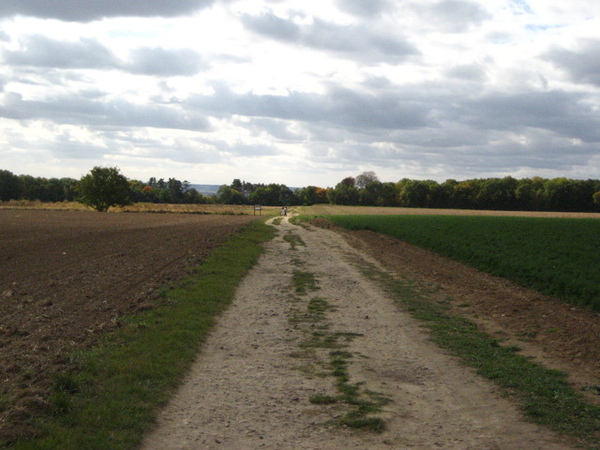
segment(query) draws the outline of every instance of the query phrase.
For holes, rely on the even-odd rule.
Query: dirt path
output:
[[[516,408],[496,393],[495,388],[432,344],[420,325],[395,306],[392,300],[361,274],[355,265],[361,261],[375,262],[363,253],[349,246],[341,236],[329,230],[293,226],[286,219],[278,226],[278,236],[266,245],[267,251],[239,288],[236,299],[204,346],[191,372],[178,393],[159,418],[157,429],[146,438],[142,449],[388,449],[392,448],[431,449],[563,449],[571,447],[547,431],[522,421]],[[331,421],[344,417],[353,408],[344,402],[328,405],[310,403],[311,396],[337,396],[339,377],[332,375],[330,348],[314,344],[317,340],[336,343],[347,355],[349,384],[357,387],[362,400],[383,399],[388,401],[382,411],[371,415],[385,420],[386,428],[381,434],[331,425]],[[319,289],[303,294],[294,290],[294,273],[314,273]]]

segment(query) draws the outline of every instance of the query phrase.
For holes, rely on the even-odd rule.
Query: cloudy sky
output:
[[[600,178],[600,2],[587,0],[283,0],[2,0],[0,11],[0,169],[34,176],[79,178],[95,166],[118,167],[127,178],[172,177],[200,184],[228,184],[235,178],[253,182],[332,186],[347,176],[374,170],[382,181],[397,181],[403,178],[444,180],[503,176]]]

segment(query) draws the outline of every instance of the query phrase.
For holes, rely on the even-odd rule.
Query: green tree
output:
[[[403,179],[397,184],[398,194],[398,198],[401,205],[405,207],[414,207],[423,208],[429,206],[429,190],[427,182],[417,180]]]
[[[216,197],[218,202],[224,204],[242,204],[246,201],[242,193],[228,185],[221,185],[218,190]]]
[[[518,181],[510,176],[503,178],[494,178],[479,180],[480,188],[475,200],[478,208],[483,209],[512,210],[516,209],[517,202],[516,199],[516,191],[518,187]]]
[[[206,203],[206,200],[203,195],[194,188],[191,188],[187,189],[184,195],[183,203],[190,204],[202,204]]]
[[[378,182],[379,182],[379,180],[375,172],[371,171],[366,171],[358,175],[355,179],[355,184],[358,189],[364,189],[369,183]]]
[[[383,187],[383,183],[378,180],[374,180],[372,181],[367,181],[359,190],[359,204],[366,206],[380,206],[379,200],[381,196]],[[358,180],[360,176],[356,178]],[[357,185],[359,184],[357,180]]]
[[[169,195],[169,199],[170,199],[169,203],[181,203],[185,193],[186,189],[184,183],[186,183],[189,187],[189,183],[185,180],[183,183],[179,180],[174,178],[169,178],[167,183]]]
[[[22,196],[21,189],[21,184],[18,176],[7,170],[0,170],[0,201],[7,201],[13,199],[18,199]]]
[[[355,179],[352,177],[347,177],[337,184],[334,189],[330,190],[328,193],[329,202],[333,204],[342,205],[357,205],[359,202],[359,192],[355,185]]]
[[[599,211],[600,209],[600,191],[598,191],[594,193],[592,197],[593,201],[593,203]]]
[[[95,209],[100,212],[106,212],[110,207],[117,206],[123,206],[131,203],[130,199],[131,191],[130,184],[126,177],[121,174],[118,168],[112,168],[94,167],[89,174],[82,177],[79,184],[80,196],[80,202]]]
[[[259,186],[250,194],[249,199],[251,203],[255,204],[275,206],[278,205],[295,205],[297,202],[297,198],[293,191],[285,185],[272,183],[266,186]]]

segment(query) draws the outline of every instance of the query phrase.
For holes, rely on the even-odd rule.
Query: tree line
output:
[[[90,173],[79,180],[71,178],[53,178],[35,177],[28,175],[16,175],[7,170],[0,170],[0,201],[19,200],[26,200],[48,202],[77,201],[81,199],[82,193],[82,184],[88,175],[93,175],[99,185],[111,182],[122,181],[121,177],[127,181],[119,186],[120,190],[124,191],[129,201],[134,203],[139,202],[162,203],[182,203],[186,204],[205,203],[210,200],[191,187],[189,182],[170,178],[168,180],[151,178],[147,182],[125,179],[117,168],[94,168]]]
[[[600,212],[600,180],[575,180],[562,177],[547,179],[539,177],[516,179],[512,177],[475,179],[460,181],[449,179],[442,183],[431,180],[414,180],[405,178],[395,183],[389,182],[380,182],[374,173],[362,173],[357,178],[349,177],[344,179],[328,192],[329,202],[334,204],[355,205],[393,206],[423,208],[545,211],[586,212]]]
[[[162,179],[151,178],[146,182],[124,178],[118,168],[107,168],[95,167],[90,173],[78,180],[70,178],[37,178],[26,175],[15,175],[6,170],[0,170],[0,200],[37,200],[45,202],[80,201],[99,210],[105,210],[112,206],[138,202],[195,204],[210,203],[283,206],[309,205],[326,203],[344,205],[413,207],[420,208],[510,210],[586,212],[600,212],[600,180],[577,180],[560,177],[548,179],[539,177],[516,179],[512,177],[473,179],[462,181],[450,179],[442,183],[431,180],[416,180],[405,178],[397,182],[381,182],[374,172],[364,172],[354,177],[346,177],[333,187],[308,186],[300,188],[290,188],[283,184],[256,184],[236,179],[229,185],[222,185],[215,195],[204,195],[192,187],[188,181],[181,181],[174,178]],[[107,192],[112,193],[107,200]]]
[[[516,179],[512,177],[476,179],[461,181],[450,179],[442,183],[431,180],[415,180],[404,178],[397,182],[381,182],[374,172],[364,172],[355,177],[346,177],[333,188],[323,188],[312,186],[291,190],[284,185],[254,185],[235,179],[231,185],[221,186],[217,195],[218,201],[231,204],[306,205],[327,203],[339,205],[405,207],[418,208],[547,211],[584,212],[600,212],[600,180],[576,180],[565,178],[546,179],[539,177]]]

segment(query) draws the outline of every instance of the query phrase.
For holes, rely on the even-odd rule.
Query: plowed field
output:
[[[43,408],[48,389],[54,375],[63,367],[71,350],[92,345],[102,333],[119,326],[118,317],[152,307],[158,287],[180,278],[191,265],[200,261],[231,234],[252,220],[253,216],[169,214],[145,214],[103,213],[72,211],[0,210],[0,398],[17,398],[12,407],[0,412],[0,432],[12,430],[19,418],[26,418],[30,409]]]

